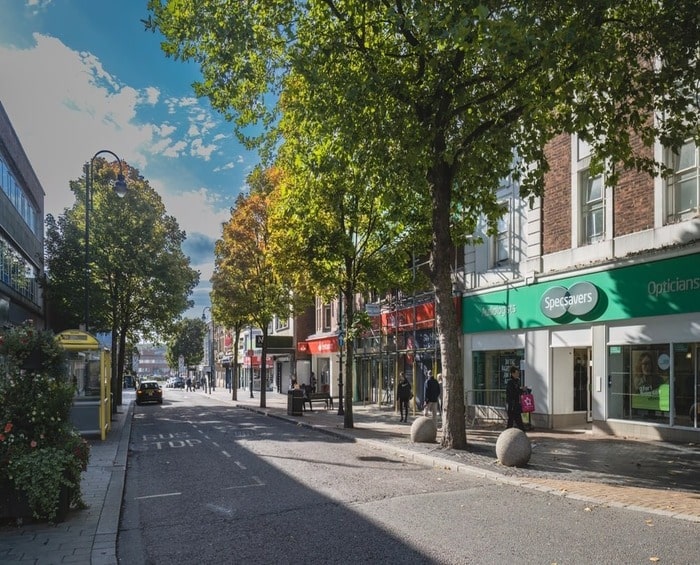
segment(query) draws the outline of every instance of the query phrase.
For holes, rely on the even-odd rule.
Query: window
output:
[[[507,209],[503,216],[497,221],[497,232],[493,239],[493,250],[494,266],[502,264],[506,262],[510,259],[510,211]]]
[[[15,177],[4,160],[0,156],[0,184],[2,189],[25,222],[34,234],[38,234],[38,229],[37,214]]]
[[[323,304],[323,331],[331,331],[331,322],[332,314],[331,316],[332,310],[330,304]]]
[[[505,388],[510,377],[509,372],[511,366],[521,367],[525,352],[521,349],[516,350],[474,351],[472,355],[473,381],[474,390],[468,392],[469,404],[486,406],[499,407],[505,406]],[[526,386],[524,371],[521,375],[521,385]]]
[[[35,269],[18,253],[11,247],[7,240],[0,236],[0,280],[31,301],[37,303],[38,296],[37,292],[38,288]]]
[[[327,332],[331,331],[331,327],[332,311],[331,304],[323,302],[322,298],[316,297],[316,330],[322,332]]]
[[[691,218],[697,215],[700,186],[698,147],[693,141],[689,140],[681,146],[677,152],[667,150],[666,164],[674,171],[666,180],[667,184],[667,222],[671,223]]]
[[[646,344],[642,345],[632,345],[610,346],[608,350],[608,364],[609,368],[608,385],[608,414],[610,418],[669,423],[671,390],[670,383],[670,350],[668,344]]]
[[[275,317],[274,322],[274,328],[276,332],[288,329],[290,324],[289,323],[289,318],[283,318]]]
[[[579,187],[581,198],[581,235],[580,240],[582,244],[591,244],[599,241],[604,238],[605,228],[605,213],[604,190],[603,180],[601,175],[591,177],[587,169],[579,172]]]

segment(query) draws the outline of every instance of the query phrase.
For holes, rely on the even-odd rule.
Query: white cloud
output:
[[[219,167],[214,168],[214,172],[220,172],[225,170],[229,170],[233,169],[235,165],[234,164],[233,162],[229,162],[224,165]]]
[[[167,180],[149,175],[148,167],[157,158],[181,158],[188,154],[208,162],[228,135],[214,135],[211,143],[206,135],[217,127],[213,112],[203,108],[195,97],[163,97],[160,89],[154,86],[139,89],[126,85],[106,69],[98,57],[90,53],[73,51],[56,38],[35,34],[36,45],[30,49],[18,49],[0,45],[0,98],[46,194],[44,211],[57,215],[74,202],[68,181],[82,177],[84,163],[100,150],[107,149],[140,170],[163,200],[167,210],[188,234],[200,233],[213,240],[220,237],[222,224],[229,218],[229,204],[197,178],[197,173]],[[201,272],[201,282],[192,298],[199,303],[209,303],[210,279],[214,268],[212,248],[211,260],[192,266]],[[175,117],[172,121],[159,122],[144,120],[142,110],[164,109]],[[234,163],[244,163],[240,154],[235,160],[217,168],[221,172],[234,168]],[[189,135],[178,135],[185,127],[190,127]],[[183,181],[194,186],[182,186]]]
[[[147,87],[145,90],[145,100],[147,104],[153,105],[157,104],[160,96],[160,89],[153,87]]]
[[[185,230],[188,234],[201,233],[212,239],[216,239],[221,236],[221,225],[230,218],[229,206],[223,203],[219,195],[201,187],[182,192],[178,194],[169,193],[162,181],[149,179],[149,184],[161,195],[168,213],[177,218],[181,229]]]
[[[152,135],[150,126],[132,124],[139,95],[135,89],[122,86],[103,69],[95,57],[77,53],[54,38],[35,34],[36,45],[33,49],[23,50],[0,46],[0,66],[3,70],[3,79],[0,83],[0,98],[46,193],[45,204],[46,212],[56,214],[72,204],[73,198],[68,182],[81,176],[83,165],[99,150],[108,148],[135,167],[142,168],[146,163],[138,148],[150,143]]]
[[[213,144],[204,144],[201,139],[196,139],[192,141],[191,146],[190,153],[191,155],[204,158],[205,161],[209,161],[213,152],[216,150],[217,146]]]
[[[166,147],[160,152],[165,157],[178,158],[187,147],[187,142],[183,141],[179,141]]]
[[[160,126],[154,126],[154,128],[160,136],[167,137],[176,131],[177,128],[175,126],[168,124],[164,124]]]

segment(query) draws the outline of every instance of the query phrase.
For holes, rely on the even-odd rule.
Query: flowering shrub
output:
[[[70,422],[70,412],[74,395],[74,387],[68,378],[64,361],[64,353],[51,332],[35,330],[30,323],[0,333],[0,485],[5,484],[25,493],[35,517],[53,520],[57,513],[61,486],[67,487],[72,494],[72,504],[82,506],[80,491],[80,478],[89,460],[89,445],[76,431]]]

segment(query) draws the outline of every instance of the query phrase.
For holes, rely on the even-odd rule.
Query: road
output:
[[[697,563],[700,555],[700,527],[694,523],[622,509],[605,507],[458,473],[448,469],[429,469],[372,448],[241,409],[223,406],[200,392],[168,391],[164,404],[135,407],[117,553],[121,564],[305,563],[392,563],[499,564],[517,562],[532,564],[609,563]]]

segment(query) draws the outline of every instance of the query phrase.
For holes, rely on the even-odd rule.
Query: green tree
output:
[[[278,95],[292,78],[308,81],[307,97],[285,100],[284,113],[293,113],[299,123],[309,116],[319,123],[330,114],[345,138],[359,146],[368,142],[385,160],[389,172],[403,171],[407,198],[406,222],[425,228],[430,254],[430,274],[436,298],[436,321],[442,361],[446,418],[442,442],[445,447],[466,448],[466,429],[459,322],[452,298],[451,249],[462,244],[482,214],[493,226],[503,212],[495,197],[500,180],[510,174],[519,181],[523,196],[541,193],[547,167],[545,146],[558,132],[577,133],[592,144],[600,163],[611,163],[611,182],[622,165],[657,172],[649,148],[655,139],[676,147],[684,136],[697,135],[700,30],[697,0],[613,0],[552,2],[548,0],[445,0],[440,2],[296,0],[260,0],[243,3],[208,0],[150,0],[147,26],[162,31],[166,55],[199,62],[203,77],[194,90],[237,123],[242,134],[246,125],[263,125],[265,134],[258,140],[267,150],[275,146],[278,105],[268,105],[270,93]]]
[[[90,250],[89,283],[90,315],[88,332],[110,331],[112,336],[112,386],[117,404],[121,403],[121,379],[124,371],[127,342],[136,342],[135,335],[166,335],[175,319],[192,304],[188,297],[198,282],[200,274],[191,268],[181,248],[185,235],[173,217],[166,214],[161,198],[136,171],[126,166],[128,189],[125,198],[119,199],[109,187],[117,172],[117,163],[109,164],[101,158],[93,162],[90,220]],[[77,201],[56,220],[51,217],[47,219],[46,253],[48,269],[46,288],[47,299],[62,319],[76,326],[83,321],[85,257],[85,180],[70,182]]]
[[[251,323],[262,330],[263,344],[261,359],[261,378],[260,407],[266,407],[266,345],[268,328],[275,316],[288,318],[292,307],[292,293],[289,285],[275,274],[269,254],[270,233],[268,219],[268,197],[279,182],[279,171],[275,169],[263,170],[258,168],[249,175],[247,180],[250,192],[239,197],[228,221],[224,224],[222,237],[216,244],[216,262],[213,280],[212,302],[215,306],[217,319],[224,319],[240,330],[244,324]]]
[[[176,322],[171,332],[171,338],[167,341],[166,356],[166,360],[170,367],[179,367],[179,360],[181,356],[189,374],[194,369],[202,361],[204,354],[203,345],[207,330],[205,322],[197,318],[186,318]]]
[[[371,142],[359,147],[345,138],[332,117],[317,123],[309,115],[301,122],[290,113],[284,115],[281,126],[285,141],[280,150],[277,162],[285,172],[283,181],[270,199],[271,257],[278,276],[291,282],[296,297],[318,295],[327,301],[342,300],[341,350],[344,362],[344,427],[353,427],[352,401],[354,388],[352,367],[354,338],[368,328],[369,320],[364,311],[356,310],[354,297],[358,294],[368,295],[371,290],[386,290],[400,284],[407,275],[406,260],[412,250],[412,232],[395,214],[386,213],[393,207],[388,198],[398,196],[383,187],[376,168],[386,166],[374,158]],[[305,81],[291,81],[284,95],[285,99],[307,96]]]

